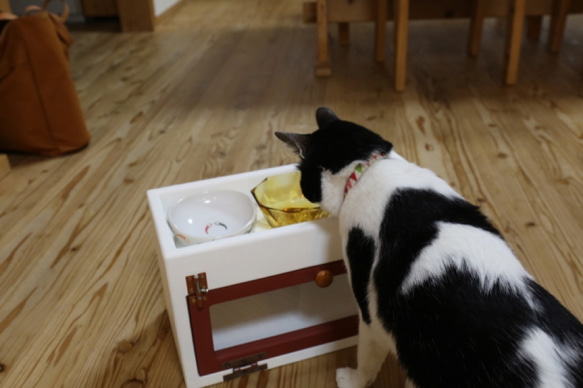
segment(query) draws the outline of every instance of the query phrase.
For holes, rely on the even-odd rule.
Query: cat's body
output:
[[[302,189],[309,200],[321,203],[323,208],[338,216],[346,263],[353,292],[359,308],[358,369],[343,368],[336,371],[339,388],[362,388],[374,380],[388,352],[395,352],[414,385],[420,388],[433,387],[583,387],[583,325],[525,271],[499,233],[475,207],[467,202],[444,181],[430,171],[403,160],[392,151],[392,145],[366,129],[338,119],[330,109],[320,108],[317,113],[319,130],[310,135],[278,133],[278,137],[295,147],[302,158],[299,168],[302,173]],[[363,165],[366,171],[347,185],[351,174]]]

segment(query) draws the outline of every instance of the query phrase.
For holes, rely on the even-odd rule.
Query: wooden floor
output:
[[[146,200],[147,189],[295,162],[295,157],[272,135],[275,130],[306,132],[315,130],[314,111],[320,105],[330,106],[342,117],[365,125],[389,139],[403,156],[436,171],[472,202],[480,204],[534,276],[579,317],[583,315],[583,17],[570,17],[561,54],[553,57],[546,52],[544,34],[540,42],[524,41],[519,83],[513,88],[502,87],[503,23],[487,20],[481,56],[473,60],[465,56],[467,21],[415,22],[411,24],[407,91],[399,95],[392,90],[392,61],[383,65],[373,62],[373,27],[368,24],[352,25],[350,46],[338,46],[337,29],[331,29],[332,78],[314,79],[316,33],[314,25],[301,24],[301,0],[190,0],[152,34],[82,30],[75,32],[71,56],[73,74],[93,139],[87,150],[55,159],[10,154],[11,171],[0,183],[0,387],[183,387],[184,383],[163,299],[157,260],[157,244]],[[219,387],[335,387],[334,371],[338,366],[355,365],[355,349],[351,349],[236,380]],[[374,387],[402,387],[403,376],[393,358],[388,360]],[[387,45],[387,59],[392,57],[392,45]]]

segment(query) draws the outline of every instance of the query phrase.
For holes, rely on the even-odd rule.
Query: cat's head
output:
[[[298,134],[282,132],[275,132],[276,136],[294,149],[301,159],[298,168],[301,173],[301,187],[305,197],[312,202],[321,204],[324,209],[333,214],[337,215],[343,202],[345,185],[355,166],[360,162],[366,161],[375,153],[383,153],[388,155],[392,149],[392,145],[373,132],[359,125],[339,119],[337,115],[329,108],[321,107],[316,112],[317,130],[310,134]]]

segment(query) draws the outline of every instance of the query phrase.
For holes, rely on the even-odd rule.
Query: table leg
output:
[[[384,62],[385,57],[386,35],[386,27],[388,11],[388,0],[377,0],[377,12],[375,24],[375,58],[377,62]]]
[[[549,31],[549,39],[548,48],[551,53],[557,53],[560,49],[563,38],[565,28],[568,9],[570,4],[570,0],[554,0],[553,3],[550,26]]]
[[[527,26],[527,37],[531,40],[535,41],[539,39],[541,34],[542,28],[542,16],[530,16],[526,18]]]
[[[395,69],[395,91],[404,91],[406,83],[406,70],[407,54],[408,32],[409,6],[409,0],[393,0],[394,12],[394,35]]]
[[[328,19],[327,0],[317,0],[317,62],[315,68],[315,77],[326,77],[331,75],[328,44]]]
[[[526,0],[512,0],[509,2],[508,23],[508,27],[506,35],[505,66],[506,66],[505,71],[504,83],[507,85],[512,85],[516,83],[518,72],[523,29],[525,17]]]
[[[10,172],[10,164],[8,158],[6,154],[0,154],[0,180]]]
[[[479,53],[483,28],[483,23],[485,15],[486,5],[486,0],[475,0],[474,5],[474,11],[472,16],[470,20],[470,34],[468,44],[468,55],[472,57],[476,57]]]
[[[348,22],[340,22],[342,23],[338,23],[338,31],[339,41],[340,45],[346,46],[349,44],[350,26]]]

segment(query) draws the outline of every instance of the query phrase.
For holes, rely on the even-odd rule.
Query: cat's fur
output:
[[[335,377],[340,388],[362,388],[374,380],[388,352],[393,351],[408,374],[408,385],[419,387],[529,387],[583,387],[583,325],[528,274],[501,236],[476,207],[467,202],[444,181],[430,171],[403,160],[392,149],[392,145],[374,133],[356,124],[340,120],[329,108],[319,108],[316,114],[319,129],[310,135],[275,133],[278,137],[293,147],[300,154],[301,187],[306,197],[338,217],[345,261],[360,317],[357,369],[339,368]],[[389,157],[373,163],[345,197],[344,190],[348,178],[357,164],[367,160],[375,152],[383,152]]]

